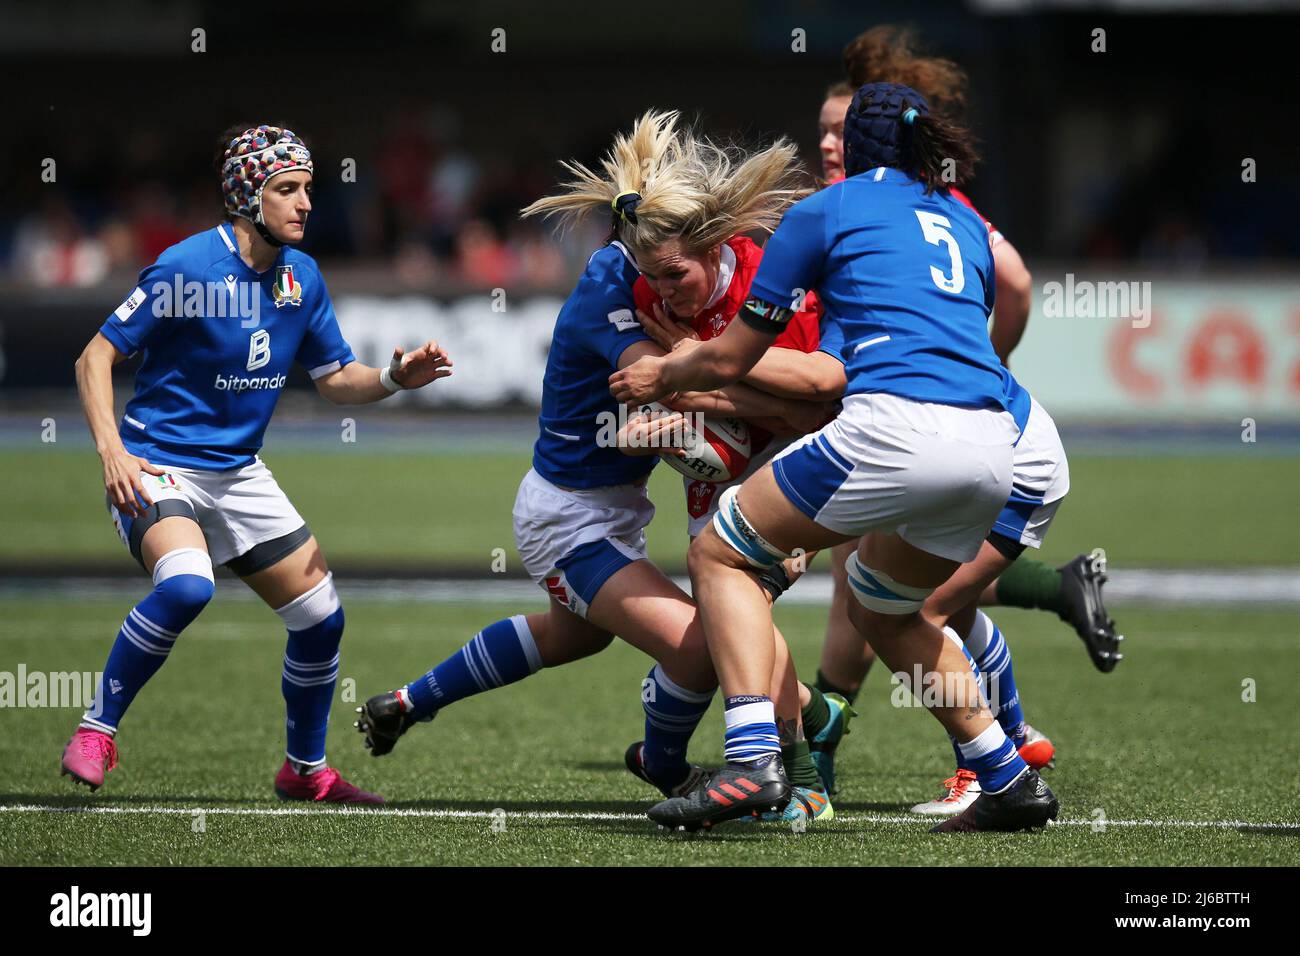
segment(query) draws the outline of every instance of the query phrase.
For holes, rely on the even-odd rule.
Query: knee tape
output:
[[[167,579],[182,574],[194,575],[205,578],[210,582],[214,582],[213,566],[208,552],[199,548],[179,548],[162,555],[155,564],[152,576],[155,586]]]
[[[332,572],[328,572],[324,579],[312,588],[289,603],[275,610],[289,631],[304,631],[318,624],[328,618],[342,606],[333,584]]]
[[[882,572],[871,569],[862,564],[856,553],[850,556],[845,565],[851,590],[856,599],[866,608],[877,613],[892,615],[904,615],[919,611],[935,588],[919,588],[898,583]]]
[[[756,531],[740,510],[738,503],[739,486],[732,486],[724,491],[719,500],[718,509],[713,520],[715,530],[723,540],[742,555],[751,566],[760,569],[768,569],[791,556],[770,544]]]

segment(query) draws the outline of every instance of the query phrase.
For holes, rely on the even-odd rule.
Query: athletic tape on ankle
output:
[[[341,604],[332,581],[332,572],[328,572],[325,578],[315,586],[289,603],[276,610],[289,631],[302,631],[314,626],[327,618],[340,608]]]
[[[203,577],[215,583],[212,562],[207,551],[197,548],[181,548],[166,553],[156,561],[153,572],[153,580],[156,585],[167,579],[178,575],[189,574]]]
[[[739,486],[731,486],[719,498],[718,510],[713,520],[715,530],[723,540],[744,557],[751,566],[762,569],[766,569],[792,556],[770,544],[756,531],[740,510],[738,503]]]
[[[856,553],[849,556],[845,564],[852,592],[859,603],[868,609],[883,614],[900,615],[918,612],[935,588],[923,588],[905,585],[897,582],[882,572],[871,569],[862,564]]]

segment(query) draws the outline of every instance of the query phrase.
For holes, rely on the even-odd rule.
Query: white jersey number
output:
[[[252,371],[260,368],[268,364],[271,358],[270,337],[269,332],[263,329],[259,329],[250,335],[247,371]]]
[[[952,225],[946,217],[932,213],[916,210],[916,214],[926,241],[931,244],[945,246],[951,261],[951,275],[947,275],[934,265],[930,267],[931,278],[939,289],[950,294],[958,294],[963,290],[965,283],[963,264],[957,242],[949,231]]]

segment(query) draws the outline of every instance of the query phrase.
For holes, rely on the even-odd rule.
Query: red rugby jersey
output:
[[[749,293],[749,288],[761,261],[762,249],[745,236],[736,236],[725,242],[735,255],[736,265],[728,288],[718,301],[691,317],[690,324],[701,340],[708,340],[720,334],[738,313]],[[773,342],[774,347],[790,348],[809,353],[816,351],[819,343],[818,314],[805,303],[805,309],[795,314],[785,329]],[[636,309],[653,316],[653,305],[663,305],[662,299],[655,294],[644,277],[638,277],[633,288]]]
[[[745,236],[735,236],[725,242],[736,257],[735,269],[726,291],[713,305],[705,308],[691,318],[690,324],[701,340],[709,340],[721,334],[738,313],[749,293],[749,288],[761,261],[762,249]],[[772,343],[776,347],[795,349],[807,353],[816,351],[819,344],[819,318],[811,291],[804,309],[793,316],[787,326]],[[687,512],[694,518],[706,515],[720,486],[702,481],[686,479]],[[655,304],[663,305],[662,298],[655,294],[644,277],[638,277],[633,288],[636,309],[651,316]],[[771,434],[756,426],[751,426],[751,452],[756,455],[771,441]]]

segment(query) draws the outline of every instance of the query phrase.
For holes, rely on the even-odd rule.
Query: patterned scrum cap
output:
[[[904,135],[903,115],[909,108],[924,116],[930,113],[929,105],[923,96],[905,85],[881,82],[863,85],[855,94],[846,115],[844,129],[844,162],[846,175],[852,176],[879,167],[899,168],[903,145],[901,140]]]
[[[270,125],[261,125],[245,131],[231,140],[224,154],[222,169],[222,188],[227,212],[261,224],[261,197],[263,188],[272,177],[281,173],[296,170],[313,171],[311,154],[303,140],[290,130]]]

